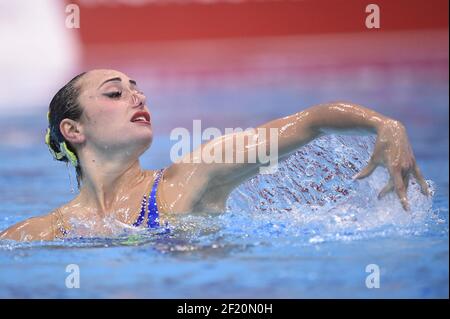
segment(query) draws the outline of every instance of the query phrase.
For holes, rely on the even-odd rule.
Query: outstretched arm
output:
[[[380,192],[378,196],[380,198],[389,192],[395,190],[405,210],[409,209],[406,194],[410,174],[414,175],[421,187],[422,193],[428,195],[428,187],[416,163],[412,149],[407,136],[406,130],[403,124],[374,111],[359,105],[345,102],[337,102],[317,105],[294,114],[265,123],[257,128],[268,131],[265,136],[269,136],[269,129],[276,129],[278,136],[278,156],[281,161],[298,148],[327,133],[365,134],[369,133],[378,134],[374,150],[367,166],[358,173],[354,178],[363,178],[369,176],[379,164],[388,169],[390,176],[388,183]],[[252,134],[245,140],[243,148],[238,146],[237,140],[241,138],[244,133],[240,132],[221,136],[202,145],[196,150],[187,156],[191,159],[191,164],[177,164],[186,175],[190,174],[196,170],[203,179],[203,183],[208,190],[217,189],[228,192],[244,181],[257,174],[263,163],[257,161],[252,163],[248,160],[250,153],[257,154],[260,147],[264,147],[264,150],[270,150],[270,139],[259,140],[257,134]],[[215,145],[220,147],[222,159],[221,163],[204,163],[192,164],[194,158],[201,158],[203,152],[211,152]],[[233,154],[233,160],[239,155],[244,157],[244,161],[239,162],[227,163],[225,159],[226,152]]]
[[[379,192],[378,199],[395,189],[404,209],[409,209],[406,193],[410,176],[412,173],[420,185],[423,194],[428,195],[429,190],[417,164],[403,124],[374,111],[359,105],[348,103],[341,102],[318,105],[299,113],[304,117],[304,123],[296,125],[304,128],[308,134],[304,135],[309,143],[308,136],[314,135],[316,136],[330,132],[345,132],[356,133],[360,131],[378,134],[374,150],[367,166],[358,173],[354,178],[363,178],[369,176],[377,166],[381,165],[387,168],[390,175],[390,179],[384,188]],[[295,138],[295,127],[288,138],[288,144],[301,145],[306,143]]]

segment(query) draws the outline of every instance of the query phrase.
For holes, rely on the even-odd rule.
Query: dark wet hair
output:
[[[71,152],[78,158],[74,147],[67,141],[66,141],[59,128],[59,126],[62,120],[67,118],[76,121],[80,120],[83,110],[78,100],[80,93],[80,85],[77,84],[78,80],[87,73],[85,72],[79,74],[72,79],[57,92],[51,101],[49,107],[48,119],[49,123],[48,146],[51,150],[54,157],[57,161],[69,162],[70,159],[65,155],[64,150],[61,149],[61,143],[65,142],[65,144],[69,150]],[[80,162],[77,160],[76,170],[78,189],[80,188],[80,183],[82,176],[82,172]],[[61,155],[55,157],[55,154],[63,154]]]

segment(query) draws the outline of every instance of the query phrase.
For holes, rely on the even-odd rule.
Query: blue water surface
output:
[[[276,74],[255,83],[216,83],[193,87],[182,85],[171,93],[154,92],[150,86],[144,89],[149,96],[155,130],[154,144],[141,159],[142,167],[153,169],[169,165],[170,129],[177,126],[192,127],[192,119],[201,119],[204,127],[251,127],[322,102],[344,100],[365,105],[405,123],[419,165],[433,192],[430,198],[423,196],[412,178],[408,193],[412,208],[410,213],[404,213],[394,193],[379,202],[375,196],[389,177],[382,167],[366,180],[354,181],[350,177],[366,164],[374,144],[374,136],[328,136],[315,141],[291,156],[274,175],[260,175],[242,185],[229,197],[227,212],[219,215],[187,215],[172,225],[169,233],[161,232],[137,238],[90,238],[38,243],[0,242],[0,297],[5,298],[242,298],[448,298],[448,127],[448,61],[441,64],[369,66],[335,70],[331,69],[312,74]],[[0,230],[31,216],[45,214],[73,198],[67,169],[64,164],[52,160],[43,141],[46,126],[45,105],[23,115],[0,115],[0,130],[2,138],[0,145]],[[80,270],[80,289],[66,288],[66,266],[76,263]],[[380,287],[369,289],[366,285],[366,266],[376,263],[380,270]]]

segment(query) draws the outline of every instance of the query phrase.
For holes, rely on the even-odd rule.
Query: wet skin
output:
[[[136,82],[123,73],[113,70],[91,70],[79,80],[80,92],[79,101],[83,108],[83,115],[79,121],[64,119],[60,125],[61,133],[76,149],[83,172],[82,186],[78,195],[73,200],[44,216],[35,217],[19,223],[0,233],[0,239],[27,240],[51,240],[61,235],[61,227],[70,230],[73,221],[79,221],[89,226],[89,234],[104,236],[112,235],[113,231],[107,220],[112,220],[124,227],[131,226],[138,216],[142,197],[152,187],[157,171],[142,170],[138,159],[151,145],[153,137],[151,114],[144,94],[140,91]],[[379,191],[379,199],[392,191],[396,193],[405,210],[410,210],[406,195],[408,182],[411,175],[419,182],[423,194],[429,195],[428,187],[417,165],[404,125],[400,122],[362,106],[345,102],[334,102],[313,106],[297,113],[265,123],[257,128],[265,130],[276,129],[278,134],[278,152],[280,161],[302,146],[321,136],[331,133],[360,134],[372,133],[377,135],[374,151],[367,166],[358,173],[354,178],[366,178],[380,165],[388,170],[390,178],[385,187]],[[262,141],[255,135],[244,138],[244,148],[237,148],[237,141],[244,133],[231,133],[207,142],[185,156],[184,161],[175,163],[166,168],[158,187],[157,202],[162,222],[168,221],[180,214],[195,212],[215,213],[224,211],[227,198],[233,189],[257,174],[263,163],[249,161],[249,155],[261,148],[270,149],[270,139]],[[244,161],[239,163],[198,163],[193,159],[201,157],[202,153],[220,144],[223,155],[232,154],[234,158],[241,155]],[[131,121],[138,112],[147,113],[151,120]]]

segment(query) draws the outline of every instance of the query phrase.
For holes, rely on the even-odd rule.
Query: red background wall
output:
[[[80,5],[81,13],[81,27],[79,31],[82,42],[86,44],[137,42],[209,38],[252,37],[307,34],[353,32],[367,32],[364,22],[367,15],[364,10],[368,4],[375,3],[380,7],[381,17],[381,31],[417,29],[444,28],[448,27],[448,0],[379,0],[375,1],[351,0],[259,1],[252,0],[235,3],[221,2],[210,4],[192,2],[184,4],[170,2],[166,3],[149,3],[144,5],[134,6],[113,3],[94,5],[83,5],[83,2],[69,1]]]

